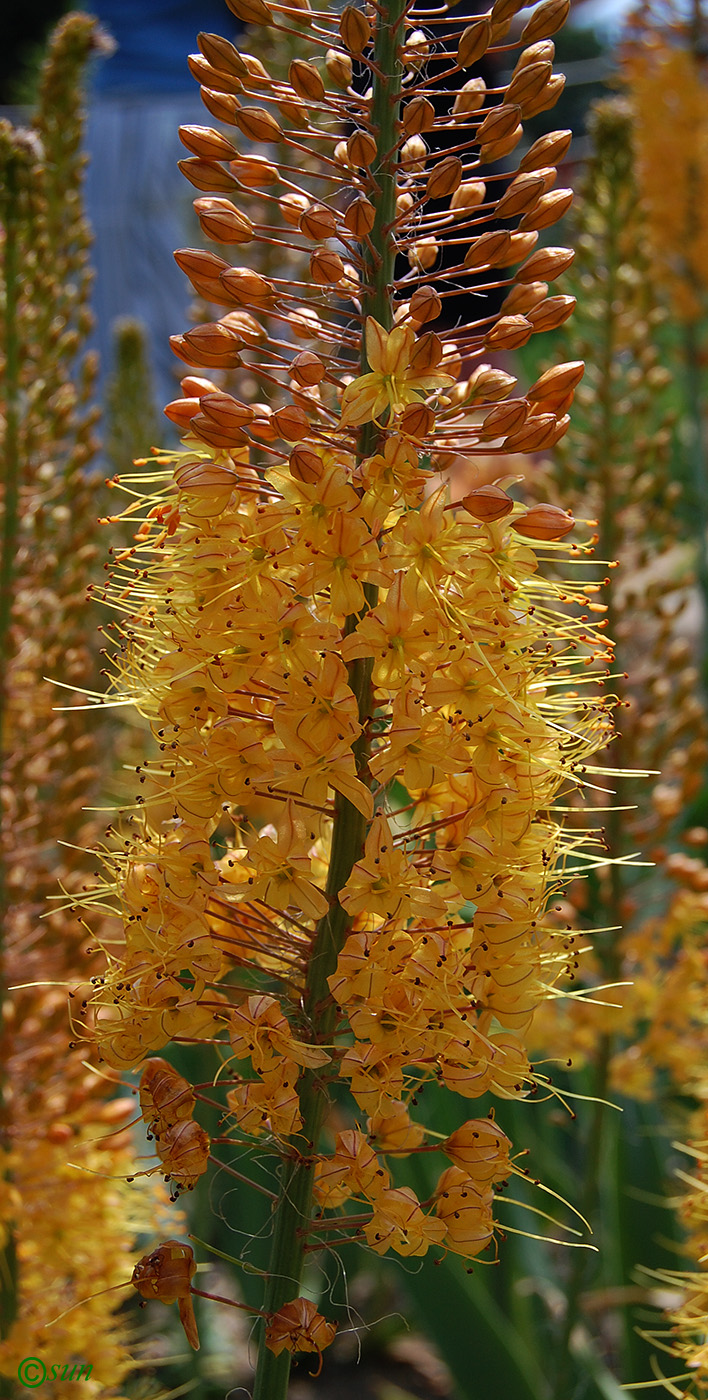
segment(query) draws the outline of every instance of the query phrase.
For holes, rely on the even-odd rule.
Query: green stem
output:
[[[0,549],[0,764],[4,763],[7,739],[6,728],[11,623],[14,594],[14,578],[19,526],[20,439],[20,363],[19,300],[21,292],[20,240],[20,170],[21,154],[9,148],[4,163],[4,188],[2,200],[2,222],[4,230],[3,278],[5,295],[4,334],[5,373],[4,378],[5,425],[3,462],[3,522]],[[17,1309],[17,1267],[12,1228],[10,1223],[7,1239],[0,1257],[0,1337],[7,1336],[13,1324]],[[6,996],[5,973],[3,962],[5,912],[8,908],[4,852],[2,848],[2,808],[0,804],[0,1013]],[[6,1122],[0,1119],[0,1150],[9,1148]],[[7,1063],[7,1056],[2,1054],[0,1062]]]
[[[388,12],[379,22],[374,47],[374,58],[378,69],[373,86],[372,123],[377,135],[378,154],[371,172],[375,187],[376,219],[364,257],[364,311],[389,330],[393,322],[391,298],[395,253],[391,230],[396,204],[396,144],[402,70],[397,56],[406,0],[390,0]],[[306,1070],[300,1082],[300,1109],[303,1125],[297,1141],[306,1145],[304,1154],[297,1148],[283,1167],[275,1216],[264,1311],[268,1317],[298,1295],[304,1264],[307,1225],[313,1209],[314,1160],[327,1104],[326,1090],[320,1071]],[[332,1040],[337,1011],[326,981],[334,972],[351,920],[337,899],[362,852],[366,833],[366,819],[346,798],[336,795],[327,891],[331,908],[318,925],[308,965],[303,1010],[315,1038],[322,1044]],[[262,1324],[253,1400],[282,1400],[287,1395],[291,1358],[287,1351],[276,1356],[264,1344]],[[349,671],[350,684],[357,697],[362,734],[354,746],[357,774],[364,777],[368,760],[372,660],[355,661]],[[379,431],[375,424],[366,424],[360,433],[360,454],[369,455]],[[365,587],[367,607],[375,606],[377,591],[370,584]],[[344,632],[352,632],[359,618],[350,615]],[[364,343],[362,347],[362,372],[368,368]]]

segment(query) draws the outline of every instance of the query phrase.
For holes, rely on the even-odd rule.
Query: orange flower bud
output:
[[[174,476],[178,489],[190,498],[190,513],[198,518],[206,519],[221,513],[228,503],[232,492],[238,481],[238,475],[235,469],[210,461],[193,459],[182,463],[175,469]]]
[[[342,40],[347,50],[356,56],[361,55],[371,39],[371,27],[364,13],[356,7],[350,5],[345,7],[339,22],[339,29]]]
[[[479,431],[480,440],[487,441],[499,437],[504,437],[518,429],[525,422],[528,412],[528,405],[522,400],[515,400],[498,405],[485,417]]]
[[[492,22],[490,18],[485,16],[465,29],[459,42],[457,53],[457,62],[460,68],[472,67],[485,53],[490,44],[492,35]]]
[[[200,32],[197,36],[197,42],[201,52],[211,67],[220,73],[229,74],[238,78],[244,78],[248,72],[247,66],[235,46],[228,40],[220,35],[204,32]]]
[[[552,75],[552,64],[548,62],[537,62],[523,67],[513,75],[505,96],[505,101],[519,104],[524,117],[530,115],[531,105],[545,89]]]
[[[440,364],[443,357],[443,344],[439,337],[433,332],[427,332],[417,338],[411,350],[409,365],[409,369],[417,374],[436,369]]]
[[[201,93],[202,100],[210,114],[217,120],[229,125],[234,125],[234,113],[240,104],[235,96],[228,95],[202,86]]]
[[[478,130],[477,139],[481,145],[492,142],[497,142],[503,140],[516,131],[521,115],[521,110],[517,105],[504,103],[491,109]]]
[[[499,265],[504,265],[504,261],[510,250],[511,244],[511,232],[502,229],[483,233],[473,240],[464,259],[464,266],[468,268],[477,269]]]
[[[225,428],[239,429],[248,426],[254,418],[254,409],[250,406],[243,404],[226,392],[221,391],[209,392],[202,397],[200,406],[203,413],[207,415],[215,424]]]
[[[566,79],[564,74],[553,74],[548,80],[541,92],[534,98],[528,100],[524,107],[524,116],[530,118],[553,107],[558,100],[565,86]]]
[[[273,413],[272,422],[279,435],[287,441],[296,442],[308,436],[311,432],[311,426],[307,415],[303,408],[295,404],[289,404]]]
[[[424,171],[428,150],[425,143],[420,135],[414,135],[404,142],[400,154],[401,167],[409,173],[420,172]]]
[[[546,179],[534,172],[525,172],[518,175],[511,183],[499,201],[495,213],[495,218],[509,218],[526,212],[533,208],[540,196],[544,193]]]
[[[462,182],[463,168],[461,160],[453,155],[441,161],[433,167],[428,178],[425,193],[425,199],[440,199],[452,195],[458,189]]]
[[[570,0],[543,0],[542,4],[537,7],[521,34],[521,42],[530,44],[550,36],[558,31],[564,24],[570,12]]]
[[[310,258],[310,270],[313,281],[321,285],[333,285],[341,281],[344,274],[344,265],[342,259],[337,253],[325,248],[319,248],[314,251]]]
[[[531,255],[515,275],[515,280],[524,283],[533,282],[539,279],[550,281],[557,279],[572,263],[575,255],[574,250],[558,247],[543,247]]]
[[[204,323],[191,329],[182,336],[174,336],[170,338],[170,343],[178,354],[189,363],[206,366],[230,368],[238,366],[241,362],[238,352],[242,341],[221,322]],[[187,353],[181,353],[182,344]],[[176,342],[180,343],[179,350]]]
[[[231,192],[237,188],[236,180],[220,164],[197,157],[189,157],[178,162],[178,167],[190,182],[199,189],[206,191],[214,191]]]
[[[527,316],[536,331],[553,330],[565,322],[572,313],[576,304],[576,298],[568,295],[558,295],[553,297],[549,297],[536,307],[528,311]]]
[[[200,402],[198,398],[180,398],[170,402],[164,407],[163,412],[168,419],[184,431],[189,431],[191,420],[200,410]]]
[[[550,503],[542,503],[533,507],[513,521],[513,526],[517,533],[530,538],[548,541],[561,539],[574,528],[575,522],[573,515]]]
[[[512,287],[503,302],[501,308],[502,314],[519,314],[526,315],[528,311],[541,303],[548,294],[548,284],[540,281],[522,283]]]
[[[311,449],[298,446],[292,452],[289,459],[289,466],[290,474],[296,479],[308,484],[312,484],[319,480],[323,472],[323,463],[319,454]]]
[[[377,154],[377,143],[373,136],[363,130],[356,130],[349,138],[346,144],[347,157],[352,165],[361,168],[366,168],[371,164]]]
[[[411,267],[419,271],[428,271],[434,266],[439,254],[439,245],[436,238],[428,235],[417,240],[409,246],[407,255]]]
[[[272,283],[249,268],[241,267],[229,267],[226,271],[222,272],[220,280],[225,289],[230,293],[233,299],[238,305],[262,308],[271,303],[275,296],[275,289]]]
[[[236,16],[247,24],[271,26],[272,22],[272,14],[264,0],[226,0],[227,6]]]
[[[409,316],[414,323],[420,325],[436,319],[442,312],[442,302],[439,296],[432,287],[423,286],[416,289],[411,298],[409,305]]]
[[[193,433],[205,442],[214,447],[226,449],[242,445],[247,442],[247,436],[242,430],[232,427],[222,427],[204,413],[199,412],[192,418],[190,426]]]
[[[501,488],[493,483],[481,487],[475,488],[462,499],[462,506],[476,519],[487,522],[491,522],[504,517],[512,511],[514,504],[513,499]]]
[[[533,332],[533,325],[523,315],[502,316],[491,329],[485,338],[485,347],[508,350],[518,348],[526,343]]]
[[[290,373],[292,377],[298,384],[309,387],[319,384],[324,378],[326,374],[326,369],[321,359],[311,351],[303,351],[295,357],[290,366]]]
[[[202,377],[191,375],[187,375],[180,380],[180,386],[185,396],[193,396],[199,399],[204,395],[217,392],[217,386],[209,379]]]
[[[345,213],[343,222],[346,228],[357,238],[363,238],[373,227],[375,220],[375,208],[365,196],[359,196],[350,203]]]
[[[322,206],[310,206],[302,215],[299,222],[300,231],[307,237],[315,241],[322,241],[335,235],[337,231],[336,219],[330,210]]]
[[[483,363],[475,369],[468,382],[468,397],[470,401],[489,402],[494,402],[505,399],[517,382],[515,378],[504,371]]]
[[[243,155],[230,162],[230,167],[240,184],[250,188],[258,188],[279,182],[279,173],[276,165],[264,157],[256,155]]]
[[[549,39],[534,43],[522,51],[515,65],[512,76],[514,76],[524,68],[539,62],[553,62],[555,55],[555,44]]]
[[[523,6],[523,0],[495,0],[491,10],[491,15],[492,21],[496,24],[502,24],[512,19]]]
[[[237,244],[251,242],[254,236],[254,229],[251,220],[244,214],[228,199],[216,197],[200,197],[194,201],[194,207],[199,219],[202,229],[207,236],[217,242],[224,244]]]
[[[236,156],[238,152],[231,141],[213,128],[193,125],[179,126],[179,136],[184,146],[196,156],[209,160],[217,160],[230,159]]]
[[[295,58],[291,63],[289,69],[289,80],[296,94],[306,101],[316,103],[322,102],[326,94],[324,83],[314,63]]]
[[[511,152],[517,145],[523,134],[523,128],[520,122],[506,137],[487,142],[480,147],[479,156],[480,163],[485,164],[493,163]]]
[[[483,107],[487,91],[485,80],[480,76],[467,81],[461,88],[455,98],[452,111],[453,117],[458,117],[462,119],[469,113],[478,111]]]
[[[287,222],[297,228],[302,215],[310,206],[310,201],[306,196],[293,191],[290,191],[279,200],[279,208]]]
[[[330,48],[325,55],[325,64],[329,76],[335,85],[346,90],[352,83],[353,72],[351,59],[347,54]]]
[[[434,124],[435,110],[432,103],[425,97],[418,95],[411,100],[402,110],[401,120],[402,128],[408,136],[431,130]]]
[[[549,448],[553,444],[557,422],[556,416],[552,413],[537,413],[532,416],[516,431],[510,434],[504,445],[508,451],[516,451],[533,452]]]
[[[583,377],[585,366],[584,361],[577,361],[563,363],[552,367],[545,371],[535,382],[527,392],[527,398],[533,403],[554,404],[559,396],[563,398],[577,387]]]
[[[242,107],[235,113],[234,118],[236,124],[246,137],[257,142],[277,142],[283,139],[282,129],[273,115],[263,107]]]
[[[451,197],[450,209],[464,215],[467,211],[477,207],[484,202],[486,195],[486,184],[482,181],[468,181],[461,184]]]
[[[233,95],[243,91],[243,86],[240,78],[214,67],[200,54],[189,54],[187,60],[190,71],[201,87],[213,92]]]
[[[568,130],[559,130],[547,134],[537,139],[521,159],[519,165],[519,170],[523,172],[534,170],[543,167],[560,164],[567,153],[572,139],[572,132]]]
[[[431,433],[435,425],[435,414],[429,407],[422,403],[408,405],[404,410],[399,420],[398,427],[401,433],[417,440],[421,440]]]

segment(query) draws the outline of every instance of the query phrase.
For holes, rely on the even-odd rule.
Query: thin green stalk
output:
[[[2,205],[2,223],[4,230],[3,276],[5,293],[4,335],[5,363],[4,382],[5,424],[3,463],[3,522],[0,549],[0,762],[4,760],[6,740],[7,679],[9,672],[9,649],[14,589],[13,587],[19,525],[20,433],[20,341],[18,315],[21,286],[20,248],[20,153],[6,148]],[[7,1336],[17,1313],[17,1268],[12,1227],[8,1224],[8,1237],[0,1258],[0,1336]],[[0,1012],[6,992],[2,955],[4,944],[3,930],[7,899],[5,862],[0,848]],[[0,1149],[6,1149],[6,1125],[0,1121]],[[2,821],[2,810],[0,806],[0,829]]]
[[[373,86],[372,119],[379,152],[371,171],[376,184],[376,219],[364,257],[364,310],[388,330],[392,324],[391,293],[395,256],[391,228],[396,208],[396,126],[400,102],[402,70],[397,55],[406,0],[391,0],[389,11],[378,25],[373,56],[378,69]],[[326,894],[331,908],[318,925],[308,965],[303,1011],[319,1042],[331,1040],[336,1020],[336,1006],[329,992],[327,978],[333,973],[351,922],[337,899],[363,849],[367,821],[349,801],[337,793]],[[306,1226],[313,1208],[314,1160],[297,1151],[282,1169],[279,1200],[276,1210],[264,1310],[270,1316],[298,1294],[305,1258]],[[286,1350],[277,1356],[264,1345],[262,1324],[253,1400],[282,1400],[287,1395],[291,1358]],[[300,1108],[303,1124],[299,1139],[315,1153],[326,1108],[326,1091],[319,1071],[306,1070],[300,1085]],[[363,732],[354,748],[358,777],[364,774],[368,760],[372,660],[356,660],[350,668],[350,683],[357,698]],[[366,424],[360,435],[360,450],[363,456],[371,452],[377,433],[376,424]],[[369,608],[376,603],[376,590],[368,586],[365,591]],[[359,619],[350,616],[344,629],[351,632]],[[362,372],[368,368],[364,343],[362,347]]]

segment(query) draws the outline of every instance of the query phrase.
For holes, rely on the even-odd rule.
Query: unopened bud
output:
[[[250,424],[254,417],[254,412],[253,408],[242,403],[229,394],[222,391],[216,391],[203,396],[200,404],[202,412],[216,424],[222,427],[236,430],[244,428]]]
[[[243,92],[243,86],[240,78],[228,72],[224,72],[214,67],[200,54],[189,54],[187,60],[189,70],[200,86],[214,92],[232,95]]]
[[[431,434],[435,425],[435,414],[426,404],[409,404],[402,413],[397,425],[401,433],[418,441],[422,440]]]
[[[531,44],[549,37],[558,31],[565,23],[570,12],[570,0],[544,0],[534,12],[522,32],[521,37],[521,42]]]
[[[468,382],[468,402],[497,402],[506,398],[517,383],[516,378],[502,370],[487,364],[480,364],[473,372]]]
[[[237,97],[221,93],[203,86],[199,90],[203,102],[212,117],[221,122],[228,125],[234,125],[234,115],[240,104]]]
[[[425,199],[440,199],[453,195],[462,183],[463,167],[461,160],[453,155],[441,161],[433,167],[429,175],[425,192]]]
[[[548,285],[544,282],[539,282],[522,283],[513,287],[504,299],[501,308],[502,314],[518,314],[527,315],[528,311],[539,305],[546,297],[548,293]]]
[[[489,230],[480,235],[472,241],[464,259],[464,267],[472,269],[478,269],[495,266],[504,266],[511,246],[511,235],[509,230]]]
[[[287,222],[296,228],[299,224],[302,216],[310,206],[310,202],[305,195],[289,191],[280,199],[279,204],[280,211]]]
[[[543,193],[545,188],[545,178],[533,172],[525,172],[518,175],[511,183],[498,202],[495,212],[495,218],[510,218],[527,212],[531,210]]]
[[[256,107],[241,107],[235,114],[234,119],[236,124],[245,136],[249,139],[256,142],[280,142],[283,138],[283,133],[279,123],[271,113],[264,108]]]
[[[548,133],[535,141],[520,161],[519,166],[520,172],[536,170],[543,167],[556,166],[562,162],[569,148],[572,138],[572,132],[566,129]]]
[[[518,105],[504,103],[491,109],[483,121],[477,133],[477,139],[480,145],[503,140],[517,129],[521,115],[521,111]]]
[[[374,224],[376,211],[373,204],[364,196],[359,196],[350,203],[346,210],[343,221],[345,226],[356,238],[360,239],[370,232]]]
[[[575,254],[573,250],[561,247],[544,247],[533,253],[516,273],[516,281],[526,283],[538,280],[551,281],[556,279],[572,264]]]
[[[430,54],[430,43],[424,31],[419,29],[410,32],[407,36],[401,52],[401,60],[404,66],[410,70],[419,71]]]
[[[318,103],[324,100],[326,92],[323,80],[314,64],[300,59],[296,59],[291,62],[289,69],[289,80],[296,94],[304,100],[309,102]]]
[[[400,155],[400,162],[403,169],[410,173],[424,171],[428,151],[425,143],[420,135],[413,135],[402,145]]]
[[[485,418],[479,430],[480,441],[491,441],[496,438],[505,437],[520,428],[525,421],[528,413],[528,405],[522,400],[516,400],[496,405]]]
[[[552,504],[542,503],[534,507],[514,520],[513,527],[518,533],[530,538],[542,540],[560,540],[574,528],[575,520],[571,514]]]
[[[178,161],[178,167],[190,182],[198,189],[210,192],[231,192],[237,189],[237,181],[218,162],[205,160],[198,157],[192,157]]]
[[[564,396],[577,387],[583,377],[585,366],[584,361],[573,361],[554,366],[545,371],[535,382],[527,392],[527,396],[530,402],[543,403],[553,401],[559,395]]]
[[[407,136],[418,134],[432,129],[434,123],[435,111],[432,103],[425,97],[418,95],[411,100],[403,109],[401,119],[403,129]]]
[[[339,29],[342,40],[349,53],[360,56],[371,40],[371,27],[364,13],[359,9],[353,6],[346,6],[339,21]]]
[[[185,396],[193,396],[200,399],[206,394],[219,392],[215,383],[211,380],[201,376],[187,375],[180,380],[180,386]]]
[[[194,356],[192,363],[206,365],[212,367],[236,367],[241,363],[238,351],[241,346],[241,340],[226,326],[219,322],[212,322],[193,327],[181,337],[172,337],[170,343],[176,340],[183,340]]]
[[[264,341],[268,337],[265,329],[248,311],[240,309],[229,312],[226,316],[221,318],[222,323],[238,335],[245,344],[256,345]]]
[[[497,140],[487,142],[480,147],[479,154],[479,160],[481,164],[491,164],[501,159],[515,149],[523,134],[523,128],[520,122],[516,128],[505,137]]]
[[[321,285],[334,285],[341,281],[344,274],[344,263],[338,254],[326,248],[319,248],[314,251],[310,258],[310,272],[314,282]]]
[[[528,341],[533,332],[533,326],[524,316],[518,315],[502,316],[486,335],[484,343],[486,348],[510,350],[519,348]]]
[[[462,216],[469,211],[477,207],[485,201],[486,193],[486,184],[480,180],[463,182],[453,194],[450,204],[450,209]]]
[[[397,219],[402,219],[414,207],[415,201],[410,193],[404,192],[397,197],[396,202],[396,213]]]
[[[189,431],[191,420],[200,410],[200,401],[198,397],[176,399],[164,406],[163,412],[166,417],[184,431]]]
[[[238,244],[251,242],[254,236],[253,225],[248,217],[240,212],[232,202],[225,198],[213,197],[200,197],[193,202],[203,232],[214,241],[224,244]]]
[[[290,473],[295,479],[307,484],[313,484],[319,480],[324,470],[322,459],[318,453],[309,448],[298,446],[292,452],[289,459],[289,467]]]
[[[523,67],[513,76],[505,96],[505,101],[518,104],[525,119],[531,114],[531,105],[546,88],[552,75],[552,64],[548,62],[537,62]]]
[[[489,484],[472,490],[462,499],[462,505],[467,512],[480,521],[491,522],[502,518],[510,513],[513,509],[514,503],[512,498],[500,487],[494,484]]]
[[[312,387],[322,382],[326,374],[326,368],[321,359],[311,351],[304,351],[295,357],[290,366],[290,375],[298,384],[304,387]]]
[[[495,0],[491,10],[491,18],[494,23],[503,23],[513,18],[520,9],[524,7],[525,0]]]
[[[443,358],[443,345],[438,335],[432,332],[427,332],[416,339],[410,355],[410,368],[416,374],[425,373],[431,370],[435,370],[440,365]]]
[[[238,483],[238,474],[233,468],[210,461],[195,459],[182,462],[175,468],[174,475],[175,482],[179,490],[201,502],[201,509],[191,511],[203,518],[220,513],[227,505],[233,489]]]
[[[200,32],[197,36],[197,41],[200,51],[212,68],[223,74],[229,74],[240,79],[247,75],[248,70],[243,59],[233,44],[228,40],[219,35],[210,33]]]
[[[576,305],[576,298],[568,295],[559,295],[552,297],[548,297],[539,305],[528,312],[528,318],[533,325],[535,331],[549,331],[557,328],[565,322],[572,313]]]
[[[266,443],[271,443],[277,440],[278,436],[277,430],[273,425],[273,411],[267,403],[254,403],[254,416],[250,428],[251,434],[259,440]]]
[[[258,308],[262,308],[272,303],[275,296],[275,289],[272,283],[249,268],[241,267],[233,267],[222,273],[220,279],[224,287],[228,289],[238,306],[254,306]]]
[[[409,317],[415,324],[421,325],[436,319],[442,312],[442,302],[439,296],[432,287],[423,286],[416,289],[410,300],[409,307]]]
[[[244,445],[247,441],[247,435],[239,428],[225,427],[218,424],[206,414],[199,412],[193,418],[190,426],[193,433],[211,446],[221,449],[227,449]]]
[[[274,412],[272,421],[280,436],[287,441],[298,442],[310,435],[312,430],[308,416],[302,407],[296,404],[290,404]]]
[[[542,196],[532,210],[522,218],[519,226],[521,230],[530,229],[540,230],[550,226],[562,218],[567,212],[572,202],[574,192],[570,189],[551,190]]]
[[[238,153],[231,141],[213,128],[195,125],[184,125],[179,127],[179,136],[184,146],[195,155],[208,160],[221,160],[234,158]]]
[[[315,241],[322,241],[335,235],[337,231],[336,219],[330,210],[322,206],[312,206],[302,214],[299,223],[300,231],[307,237]]]
[[[431,235],[417,240],[409,246],[407,255],[411,267],[419,271],[426,271],[431,269],[437,260],[439,249],[439,245],[436,239]]]
[[[564,74],[552,74],[546,84],[534,99],[528,99],[524,106],[524,117],[530,118],[548,110],[555,106],[565,86],[566,79]]]
[[[348,54],[330,48],[325,55],[325,64],[329,77],[335,85],[346,90],[352,83],[353,72],[351,59]]]
[[[367,168],[373,161],[377,153],[377,143],[373,136],[362,129],[358,129],[349,138],[346,144],[348,159],[353,166],[360,168]]]
[[[459,42],[457,53],[457,62],[460,68],[472,67],[485,53],[491,41],[493,25],[491,19],[485,16],[466,28],[463,33]]]
[[[555,46],[551,39],[537,42],[524,49],[519,56],[513,71],[512,78],[524,68],[540,62],[553,62],[555,55]]]
[[[552,444],[557,423],[555,415],[551,413],[540,413],[530,416],[525,423],[507,437],[503,447],[509,452],[524,452],[529,453],[548,449]]]
[[[231,162],[231,168],[238,179],[239,183],[249,188],[260,188],[278,182],[280,177],[277,166],[266,158],[258,155],[244,155]]]
[[[457,93],[453,106],[453,116],[463,118],[466,114],[480,110],[484,104],[487,90],[485,80],[480,76],[467,81]]]
[[[236,16],[247,24],[271,26],[272,22],[272,14],[264,0],[226,0],[227,6]]]

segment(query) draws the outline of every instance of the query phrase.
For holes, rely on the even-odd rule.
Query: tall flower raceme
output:
[[[46,678],[52,674],[79,689],[97,681],[84,591],[98,552],[95,540],[96,482],[88,468],[96,445],[90,395],[94,367],[84,348],[88,328],[89,236],[82,205],[82,77],[88,59],[105,41],[94,19],[72,14],[57,27],[43,72],[39,102],[28,130],[0,124],[2,212],[0,243],[2,458],[0,565],[0,728],[3,740],[0,791],[0,981],[2,1008],[0,1039],[0,1394],[16,1394],[19,1367],[26,1357],[38,1360],[26,1373],[27,1383],[40,1384],[43,1358],[49,1363],[43,1390],[49,1396],[116,1396],[133,1365],[130,1329],[115,1315],[125,1293],[111,1291],[124,1284],[138,1239],[159,1206],[149,1182],[137,1196],[123,1180],[134,1161],[126,1121],[134,1113],[131,1099],[114,1097],[119,1075],[88,1065],[84,1046],[68,1051],[67,994],[86,995],[87,967],[98,974],[103,964],[95,949],[88,964],[86,931],[67,906],[87,877],[86,847],[98,840],[103,823],[85,810],[99,792],[105,732],[87,728],[85,714],[60,709],[62,692]]]
[[[254,71],[227,40],[202,34],[197,67],[208,111],[255,142],[288,144],[288,165],[241,152],[220,128],[182,128],[202,229],[241,254],[235,267],[217,253],[182,249],[178,261],[222,315],[173,339],[175,351],[191,368],[169,413],[187,429],[183,450],[155,460],[127,512],[138,523],[136,547],[119,553],[105,595],[120,614],[112,696],[149,717],[158,751],[140,766],[136,803],[116,828],[105,887],[93,897],[121,916],[90,1005],[103,1058],[114,1069],[140,1072],[143,1114],[176,1189],[194,1187],[220,1152],[193,1115],[200,1097],[224,1106],[219,1141],[245,1144],[278,1168],[255,1397],[284,1395],[293,1351],[323,1352],[336,1328],[300,1290],[305,1258],[352,1237],[376,1252],[418,1257],[433,1247],[474,1259],[496,1238],[499,1187],[515,1169],[511,1143],[483,1096],[526,1097],[549,1078],[529,1066],[524,1040],[535,1011],[574,952],[544,915],[578,835],[564,839],[553,801],[583,779],[589,757],[608,737],[607,703],[585,687],[588,663],[610,655],[603,633],[579,609],[589,598],[583,582],[559,585],[542,576],[538,561],[559,554],[584,564],[585,546],[559,543],[575,522],[556,506],[518,507],[500,484],[475,488],[475,456],[534,449],[561,437],[582,365],[561,365],[513,398],[514,379],[482,357],[519,344],[568,313],[570,298],[548,295],[547,283],[572,261],[569,250],[534,246],[570,201],[552,186],[570,134],[553,131],[526,150],[513,177],[498,174],[497,161],[521,145],[523,117],[553,105],[552,41],[569,5],[543,0],[517,36],[516,5],[505,0],[471,23],[395,1],[332,14],[256,0],[230,0],[235,13],[254,24],[308,35],[312,57],[292,62],[287,83]],[[248,249],[274,237],[309,256],[310,279],[268,278],[248,268]],[[415,1117],[420,1092],[468,1098],[472,1115],[440,1144]],[[191,1086],[161,1055],[170,1042],[214,1044],[214,1087]],[[397,1158],[440,1150],[438,1187],[427,1201],[395,1182]],[[283,405],[268,412],[218,388],[220,368],[277,390]],[[484,301],[481,321],[448,331],[460,287],[505,293],[500,312]],[[488,90],[473,69],[487,49],[521,50],[508,86]],[[244,216],[238,196],[259,159],[266,164],[262,222]],[[462,462],[471,486],[463,500],[450,501],[444,472]],[[318,188],[297,182],[302,149],[319,156]],[[350,1094],[351,1127],[328,1118],[333,1092]],[[442,245],[459,250],[459,261],[435,276]],[[190,1295],[190,1261],[179,1262],[181,1299]],[[165,1258],[156,1252],[152,1276],[158,1287]]]

